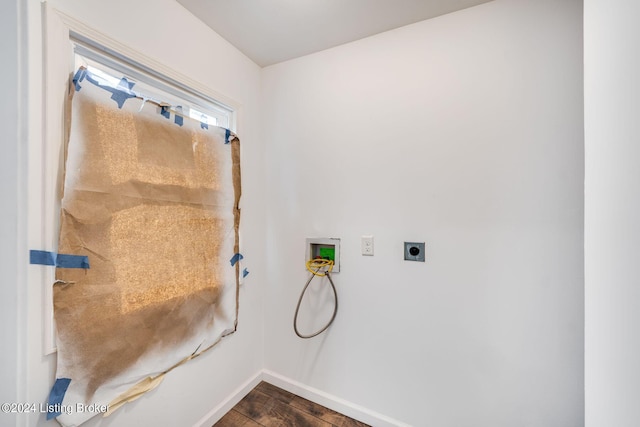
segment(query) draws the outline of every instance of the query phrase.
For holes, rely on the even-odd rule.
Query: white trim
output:
[[[60,210],[59,195],[62,176],[60,167],[64,142],[64,107],[70,71],[70,67],[60,64],[67,64],[71,57],[64,55],[70,45],[68,41],[68,30],[56,14],[52,13],[47,3],[43,3],[41,8],[42,42],[42,103],[41,118],[43,125],[40,146],[29,158],[32,165],[40,164],[40,168],[31,168],[33,196],[30,198],[34,208],[40,212],[39,224],[33,224],[33,230],[40,229],[40,234],[34,237],[35,249],[50,251],[57,251],[57,232],[59,228],[59,214]],[[45,355],[56,352],[56,330],[53,315],[53,284],[55,280],[55,268],[44,267],[40,269],[41,285],[43,297],[43,351]],[[40,197],[36,202],[36,195],[39,191]]]
[[[239,402],[254,388],[262,381],[263,374],[262,370],[253,377],[248,380],[237,389],[229,396],[194,424],[194,427],[210,427],[218,421]]]
[[[17,79],[16,83],[18,97],[16,101],[17,115],[16,133],[17,141],[11,141],[10,144],[17,144],[16,191],[17,189],[16,224],[16,272],[15,283],[7,283],[6,286],[16,286],[16,329],[17,335],[16,350],[16,402],[27,402],[29,397],[29,346],[28,337],[29,333],[28,286],[28,242],[29,212],[28,199],[30,139],[31,137],[29,116],[30,106],[29,91],[30,87],[29,76],[29,54],[30,50],[29,35],[29,7],[26,2],[17,1],[17,23],[18,27],[17,48]],[[27,427],[30,415],[26,412],[17,414],[14,426],[19,427]],[[12,351],[12,348],[4,351]]]
[[[410,425],[386,416],[346,400],[306,385],[271,371],[262,370],[263,380],[292,393],[354,419],[376,427],[411,427]]]
[[[267,382],[292,393],[354,419],[376,427],[411,427],[410,425],[378,413],[369,409],[303,384],[289,378],[268,370],[262,370],[246,382],[196,423],[193,427],[209,427],[218,421],[239,402],[257,385],[262,381]]]

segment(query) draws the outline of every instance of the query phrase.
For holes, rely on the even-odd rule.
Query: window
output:
[[[87,67],[89,71],[114,87],[118,85],[122,76],[135,83],[135,92],[142,94],[146,98],[157,102],[181,107],[182,113],[192,118],[211,125],[225,128],[235,131],[233,109],[187,86],[148,68],[131,59],[125,57],[97,44],[75,35],[72,39],[74,54],[74,71],[81,66]]]
[[[60,226],[60,193],[63,180],[63,160],[65,133],[64,101],[68,89],[69,77],[81,64],[89,68],[94,73],[107,81],[118,82],[123,75],[135,83],[135,91],[154,100],[160,100],[174,106],[180,106],[183,113],[209,125],[222,127],[235,132],[237,103],[214,92],[209,88],[124,45],[117,42],[55,9],[49,3],[45,3],[44,10],[44,56],[43,143],[41,149],[34,149],[30,155],[30,193],[29,210],[38,213],[29,218],[30,240],[34,248],[56,251]],[[56,341],[53,308],[52,284],[55,280],[55,268],[31,269],[30,276],[41,285],[43,297],[43,308],[44,354],[56,352]]]

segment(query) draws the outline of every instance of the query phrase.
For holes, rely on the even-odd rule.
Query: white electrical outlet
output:
[[[374,247],[373,236],[371,235],[363,235],[361,238],[361,251],[362,255],[367,256],[373,256],[374,254]]]

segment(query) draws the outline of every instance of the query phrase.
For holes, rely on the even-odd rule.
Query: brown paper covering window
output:
[[[62,205],[59,252],[89,256],[91,268],[87,270],[57,269],[54,290],[54,312],[58,335],[58,376],[73,379],[66,397],[90,402],[96,400],[108,401],[139,381],[146,367],[150,376],[157,375],[193,353],[214,343],[237,324],[238,266],[232,268],[228,261],[238,250],[240,179],[238,138],[225,145],[224,128],[201,129],[198,122],[186,118],[182,127],[158,114],[158,107],[148,102],[140,113],[141,99],[129,99],[120,110],[107,91],[86,82],[73,96]]]

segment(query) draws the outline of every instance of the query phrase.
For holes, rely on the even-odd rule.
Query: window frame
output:
[[[161,92],[184,96],[187,105],[203,108],[205,113],[228,114],[228,126],[222,126],[235,133],[241,108],[239,103],[190,78],[128,46],[117,41],[56,9],[47,2],[42,4],[43,24],[43,65],[42,144],[39,150],[31,150],[29,163],[35,166],[29,170],[32,193],[29,203],[33,210],[29,220],[31,232],[30,243],[34,249],[56,251],[60,226],[61,197],[64,171],[64,147],[66,136],[66,102],[70,78],[75,71],[78,51],[90,56],[91,61],[106,61],[106,66],[145,84],[155,82],[162,88]],[[55,268],[42,267],[37,276],[40,283],[43,309],[43,354],[48,355],[56,352],[56,331],[53,312],[53,285],[55,281]]]
[[[235,112],[232,108],[217,100],[169,77],[165,76],[133,59],[129,58],[71,31],[70,39],[74,53],[74,64],[73,71],[77,70],[80,65],[84,65],[96,68],[118,79],[125,77],[137,85],[132,89],[159,101],[167,102],[173,106],[182,106],[189,117],[191,110],[196,110],[216,119],[216,123],[211,125],[223,127],[235,132]],[[196,116],[191,115],[194,119],[199,120]]]

